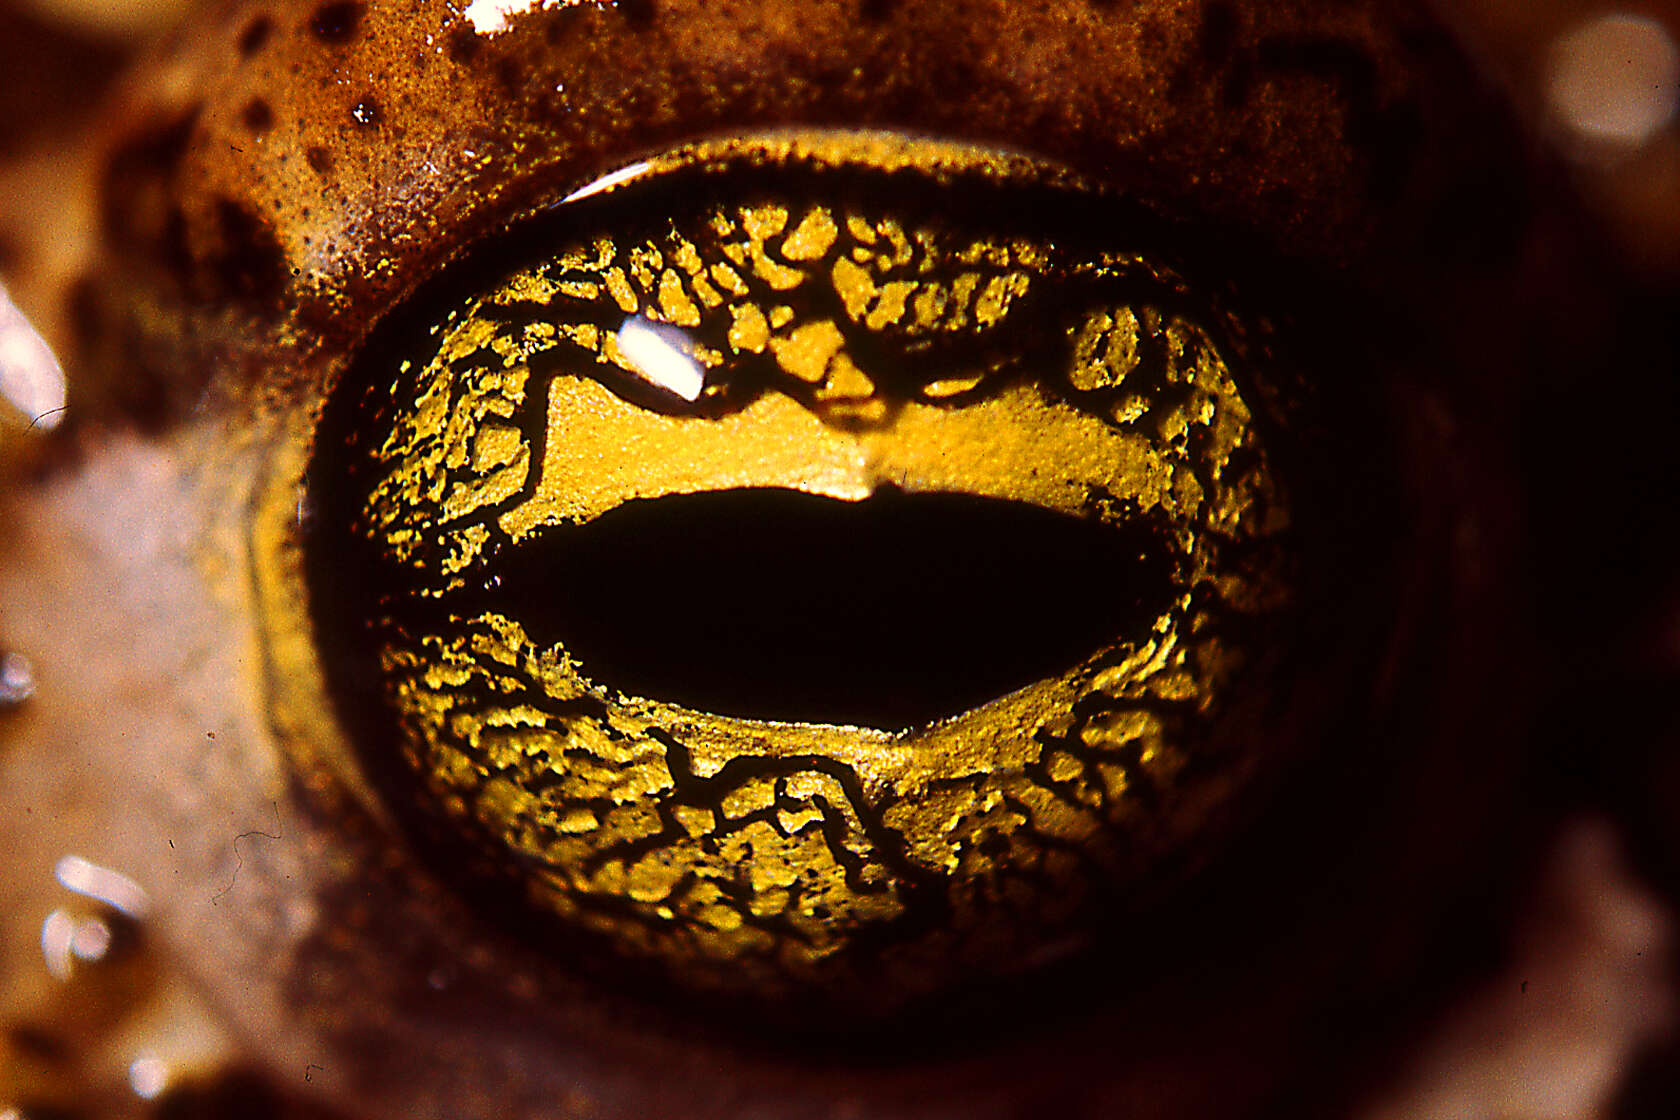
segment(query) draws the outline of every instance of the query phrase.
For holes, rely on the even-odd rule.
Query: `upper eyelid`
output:
[[[978,22],[949,5],[901,3],[860,29],[850,3],[823,4],[720,51],[708,5],[664,0],[642,18],[594,4],[536,10],[498,37],[471,36],[460,18],[428,25],[393,4],[368,8],[347,37],[322,40],[298,4],[274,14],[237,9],[170,66],[204,74],[195,91],[145,86],[121,140],[104,159],[104,274],[149,295],[169,314],[149,316],[187,354],[210,320],[232,320],[230,344],[284,349],[294,366],[354,346],[370,321],[464,247],[623,161],[679,138],[797,122],[851,120],[1020,146],[1111,180],[1120,167],[1127,190],[1218,225],[1246,229],[1297,254],[1340,254],[1366,236],[1368,156],[1349,149],[1349,131],[1383,107],[1408,120],[1414,112],[1404,77],[1342,66],[1374,32],[1357,17],[1334,29],[1289,27],[1282,17],[1238,16],[1213,3],[1201,20],[1171,23],[1164,43],[1154,21],[1093,4],[1054,18],[1004,7]],[[1003,66],[998,41],[1024,41],[1089,63],[1051,76]],[[1198,69],[1229,67],[1232,59],[1254,59],[1241,90],[1196,95]],[[816,58],[796,36],[815,27],[837,35]],[[973,85],[958,97],[936,83],[961,70]],[[120,319],[124,294],[103,290],[95,302]],[[241,49],[259,19],[273,28],[252,53]],[[893,85],[868,87],[857,77],[902,71]],[[1280,128],[1289,132],[1289,149],[1267,149]],[[1265,92],[1281,81],[1290,93],[1284,100]]]

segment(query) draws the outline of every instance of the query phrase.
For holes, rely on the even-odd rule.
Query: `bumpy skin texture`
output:
[[[140,96],[111,160],[104,219],[108,237],[150,288],[267,323],[301,354],[352,342],[368,323],[365,307],[386,305],[437,264],[514,215],[633,157],[702,135],[804,124],[895,128],[1031,150],[1213,227],[1230,228],[1301,255],[1346,260],[1378,240],[1398,243],[1435,215],[1416,205],[1446,169],[1419,166],[1429,116],[1450,112],[1450,91],[1415,88],[1388,30],[1357,9],[1331,16],[1167,6],[1117,12],[1107,5],[915,4],[784,6],[567,4],[530,13],[499,37],[477,36],[451,3],[364,9],[322,31],[304,5],[283,14],[242,6],[193,33],[162,98]]]
[[[1346,1017],[1439,975],[1426,948],[1503,874],[1525,831],[1516,801],[1531,677],[1512,499],[1512,426],[1532,385],[1590,353],[1611,296],[1545,189],[1525,187],[1524,155],[1427,17],[1402,6],[958,2],[566,4],[518,18],[503,36],[477,36],[451,3],[232,4],[206,15],[134,81],[98,157],[99,251],[71,292],[21,291],[33,308],[73,299],[59,346],[75,369],[71,424],[0,497],[0,636],[41,666],[39,696],[5,720],[0,837],[23,854],[3,910],[33,922],[55,858],[68,848],[123,869],[154,895],[153,935],[264,1069],[320,1100],[366,1116],[793,1116],[1242,1115],[1342,1097],[1384,1040],[1366,1017]],[[705,135],[795,125],[892,128],[1033,151],[1140,201],[1269,298],[1314,376],[1363,403],[1299,442],[1300,474],[1368,472],[1360,549],[1322,561],[1321,610],[1345,622],[1356,657],[1305,677],[1304,735],[1358,746],[1302,776],[1190,914],[1144,914],[1183,942],[1109,958],[1082,1005],[1028,1025],[1010,1001],[985,1007],[983,1029],[933,1026],[857,1063],[728,1040],[708,1022],[621,997],[519,943],[433,876],[362,772],[330,708],[303,595],[301,486],[322,401],[374,323],[435,270],[530,210],[629,160]],[[1564,282],[1538,291],[1537,256]],[[1547,340],[1519,357],[1511,338]]]

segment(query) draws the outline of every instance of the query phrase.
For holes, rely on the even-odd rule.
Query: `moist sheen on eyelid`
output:
[[[1079,237],[1055,209],[1092,202],[1021,158],[862,134],[815,135],[711,148],[561,212],[552,252],[445,307],[401,352],[371,346],[346,385],[311,473],[335,512],[318,550],[319,619],[374,664],[382,685],[353,702],[386,711],[384,741],[365,747],[474,866],[513,880],[536,910],[628,957],[653,960],[685,986],[767,998],[815,986],[836,1000],[865,980],[878,1010],[1077,939],[1081,912],[1096,896],[1145,882],[1261,764],[1223,722],[1276,654],[1231,629],[1238,618],[1256,634],[1289,597],[1283,542],[1288,509],[1209,312],[1169,269],[1092,228]],[[1110,566],[1013,572],[980,614],[1020,597],[1029,612],[1092,610],[1118,629],[1089,636],[1060,664],[905,725],[870,726],[792,709],[770,720],[629,689],[529,605],[586,539],[639,507],[758,514],[795,508],[774,494],[805,495],[802,518],[883,518],[906,502],[927,504],[925,543],[896,528],[886,551],[864,553],[865,530],[800,538],[734,523],[764,545],[739,555],[777,574],[729,582],[738,614],[799,593],[801,567],[832,585],[874,586],[832,555],[854,550],[857,565],[912,568],[898,549],[928,549],[927,572],[975,562],[953,547],[977,500],[1038,512],[1041,528],[993,513],[996,531],[1043,532],[1061,521],[1116,541]],[[832,617],[855,617],[882,597],[842,588]],[[669,594],[721,594],[720,579]],[[344,599],[344,559],[363,572]]]

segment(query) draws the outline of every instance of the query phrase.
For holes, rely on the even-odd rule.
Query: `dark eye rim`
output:
[[[797,1054],[808,1060],[837,1059],[894,1066],[911,1053],[919,1061],[1032,1034],[1050,1023],[1073,1024],[1083,1021],[1094,1002],[1134,999],[1152,987],[1113,963],[1115,954],[1143,944],[1160,953],[1163,973],[1186,977],[1213,961],[1215,969],[1231,967],[1230,948],[1207,929],[1243,925],[1249,913],[1276,913],[1276,900],[1256,898],[1255,882],[1311,893],[1298,867],[1278,878],[1279,851],[1301,851],[1325,840],[1306,823],[1333,820],[1357,829],[1357,814],[1334,802],[1370,761],[1342,760],[1315,778],[1290,775],[1292,792],[1246,835],[1257,841],[1250,852],[1199,874],[1199,884],[1145,911],[1160,922],[1140,941],[1136,928],[1144,918],[1134,900],[1110,900],[1099,928],[1115,940],[1049,967],[1030,981],[996,983],[937,1008],[925,1009],[862,1041],[847,1027],[786,1032],[781,1039],[765,1038],[758,1008],[745,1004],[690,1021],[687,1011],[672,1011],[679,1031],[722,1028],[733,1045]],[[1290,469],[1319,470],[1326,461],[1354,467],[1323,487],[1308,486],[1307,533],[1319,532],[1328,544],[1313,551],[1313,569],[1329,580],[1346,576],[1364,548],[1391,548],[1395,527],[1376,524],[1371,512],[1404,504],[1387,441],[1392,434],[1377,418],[1381,405],[1357,386],[1347,393],[1321,383],[1313,389],[1312,407],[1303,411],[1315,440],[1287,439],[1277,445],[1286,450],[1311,447]],[[1271,258],[1226,272],[1266,278],[1271,304],[1279,303],[1280,276],[1307,277],[1298,290],[1324,294],[1312,312],[1269,318],[1258,337],[1246,334],[1242,346],[1264,350],[1269,358],[1284,351],[1314,355],[1324,366],[1304,359],[1302,371],[1336,368],[1324,355],[1345,363],[1349,348],[1373,356],[1359,330],[1382,318],[1381,309],[1363,308],[1357,317],[1343,314],[1348,302],[1324,276]],[[362,352],[368,354],[381,338],[396,337],[479,277],[507,270],[506,247],[494,241],[469,253],[464,268],[448,267],[377,324]],[[498,873],[475,861],[471,873],[480,886],[468,896],[487,924],[528,921],[530,912],[514,900]],[[1392,571],[1361,586],[1343,585],[1335,606],[1359,603],[1358,616],[1370,619],[1382,616],[1386,589],[1398,587],[1403,577]],[[1105,222],[1121,222],[1120,214],[1144,216],[1157,243],[1167,243],[1188,224],[1165,222],[1152,212],[1102,194],[1095,204]],[[575,219],[562,208],[545,208],[509,228],[515,244],[542,243],[533,231],[565,230]],[[1342,647],[1348,618],[1343,610],[1311,611],[1301,624],[1304,631]],[[432,821],[398,810],[418,848],[449,861],[453,857]],[[1368,648],[1355,662],[1324,670],[1334,679],[1358,680],[1361,665],[1374,677],[1380,673],[1380,651]],[[1215,235],[1174,257],[1174,266],[1194,275],[1195,248],[1231,260],[1231,246]],[[587,961],[592,948],[545,926],[541,938],[546,946],[564,945]],[[643,1006],[663,1001],[668,993],[656,983],[625,988]],[[984,1041],[972,1032],[976,1023],[995,1023],[1002,1015],[1012,1028]],[[337,706],[351,730],[366,706],[341,697]],[[317,436],[318,445],[331,446],[344,437],[336,435],[330,407]],[[1269,386],[1277,397],[1286,398],[1312,375],[1302,372],[1300,381]],[[1246,285],[1229,277],[1217,298],[1230,302]],[[1327,324],[1317,335],[1306,329],[1313,324]],[[1371,425],[1386,435],[1371,441]],[[331,399],[344,401],[348,396],[336,389]],[[929,1050],[930,1037],[945,1041]]]

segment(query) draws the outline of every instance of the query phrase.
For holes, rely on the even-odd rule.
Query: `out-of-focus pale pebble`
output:
[[[1479,1120],[1484,1117],[1523,1117],[1532,1120],[1586,1120],[1607,1115],[1632,1058],[1675,1027],[1674,979],[1668,962],[1675,935],[1675,918],[1664,902],[1634,875],[1613,824],[1599,818],[1580,819],[1562,833],[1530,902],[1507,969],[1447,1011],[1395,1083],[1360,1113],[1360,1120]]]
[[[1591,144],[1643,147],[1673,123],[1680,98],[1680,50],[1664,24],[1645,16],[1619,12],[1594,17],[1578,24],[1555,41],[1550,54],[1546,93],[1551,114],[1574,138]]]

